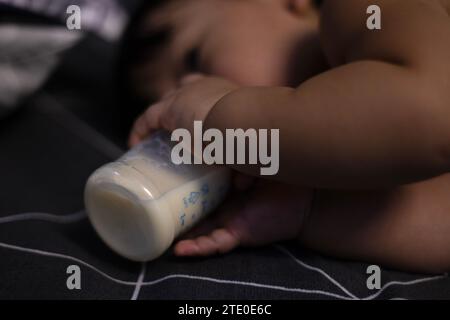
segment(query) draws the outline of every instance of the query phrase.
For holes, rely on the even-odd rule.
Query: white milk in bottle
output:
[[[171,146],[170,135],[159,131],[149,139],[138,145],[116,161],[105,165],[97,170],[90,176],[85,189],[85,203],[89,218],[94,228],[106,244],[120,255],[135,261],[148,261],[156,258],[169,248],[175,238],[181,233],[187,230],[218,206],[225,196],[230,184],[230,170],[224,167],[200,165],[174,165],[171,160]]]

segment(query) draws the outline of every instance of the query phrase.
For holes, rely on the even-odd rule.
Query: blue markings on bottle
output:
[[[184,213],[182,213],[179,218],[180,218],[180,222],[181,226],[184,226],[185,224],[185,220],[186,214]]]
[[[201,190],[202,194],[204,195],[208,194],[209,190],[209,187],[207,183],[206,183],[202,185]]]
[[[189,203],[194,204],[197,202],[201,195],[201,193],[199,192],[191,192],[188,199]]]
[[[202,213],[205,213],[207,208],[208,201],[207,200],[203,200],[201,203],[202,207]]]

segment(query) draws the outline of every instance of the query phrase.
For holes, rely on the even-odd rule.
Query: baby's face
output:
[[[294,86],[317,72],[317,55],[321,55],[318,40],[318,14],[308,0],[189,0],[162,13],[152,19],[171,28],[173,32],[171,38],[145,66],[140,65],[137,71],[141,73],[140,78],[148,80],[145,88],[157,89],[159,95],[175,86],[178,78],[189,72],[199,72],[224,77],[243,85],[254,86],[259,85]],[[162,22],[165,16],[171,16],[170,21]]]

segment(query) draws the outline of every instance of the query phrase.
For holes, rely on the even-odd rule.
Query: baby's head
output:
[[[152,10],[143,18],[137,29],[137,38],[141,44],[144,39],[151,39],[148,48],[139,47],[139,57],[134,57],[135,61],[132,71],[132,83],[136,86],[138,95],[148,97],[157,97],[175,86],[179,78],[188,72],[200,72],[220,76],[248,86],[259,85],[294,86],[321,71],[324,65],[318,37],[319,13],[311,0],[173,0],[167,4]]]

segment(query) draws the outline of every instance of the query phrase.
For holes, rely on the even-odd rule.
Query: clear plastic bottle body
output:
[[[121,255],[135,261],[147,261],[156,258],[169,248],[175,238],[190,228],[206,215],[216,208],[224,198],[229,187],[230,173],[226,167],[194,165],[174,165],[171,160],[171,146],[170,137],[167,133],[159,132],[131,150],[116,161],[105,165],[94,172],[87,182],[85,192],[85,203],[89,218],[97,232],[107,245]]]

